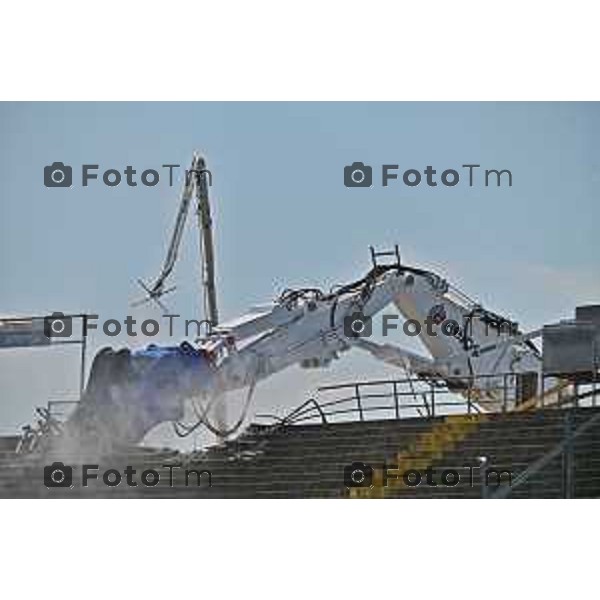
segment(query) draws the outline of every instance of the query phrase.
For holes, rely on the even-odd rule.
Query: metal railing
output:
[[[308,400],[282,418],[271,414],[258,414],[257,418],[274,420],[281,424],[295,424],[313,422],[327,423],[352,420],[364,421],[376,419],[431,418],[453,414],[476,414],[482,412],[481,405],[485,405],[485,411],[505,413],[513,410],[528,399],[519,397],[519,375],[514,373],[475,376],[467,379],[459,377],[440,379],[428,379],[414,376],[401,379],[354,382],[320,387]],[[570,392],[562,390],[553,407],[585,405],[586,400],[591,406],[596,404],[596,391],[583,390],[580,386],[574,386]]]
[[[24,454],[32,452],[38,448],[43,441],[53,437],[61,435],[64,424],[71,413],[79,402],[78,400],[64,399],[48,401],[47,407],[35,407],[36,420],[34,425],[25,425],[22,430],[16,449],[16,454]]]

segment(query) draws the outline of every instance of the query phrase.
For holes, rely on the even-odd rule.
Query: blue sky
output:
[[[107,187],[98,181],[83,189],[78,180],[72,189],[45,189],[42,168],[56,160],[69,164],[96,163],[103,169],[132,166],[140,171],[167,163],[188,164],[195,148],[205,153],[215,180],[211,191],[215,224],[219,297],[223,317],[234,317],[252,305],[274,298],[285,287],[311,285],[326,287],[355,279],[369,268],[368,245],[387,247],[399,243],[405,262],[434,269],[490,308],[507,314],[529,327],[570,316],[576,304],[600,301],[600,277],[597,226],[600,215],[600,104],[585,103],[2,103],[0,112],[0,313],[46,313],[54,310],[95,312],[110,317],[158,315],[152,307],[132,310],[128,304],[139,295],[133,281],[138,277],[151,278],[158,273],[178,205],[179,186],[171,188],[163,181],[155,187]],[[77,354],[72,350],[3,351],[0,355],[0,432],[9,432],[30,420],[33,406],[77,389]],[[343,186],[343,166],[353,162],[400,164],[400,170],[432,166],[439,171],[469,163],[513,172],[513,187],[470,187],[466,185],[408,188],[395,181],[388,188],[348,189]],[[394,373],[354,351],[328,371],[306,373],[294,368],[258,389],[257,407],[271,410],[298,404],[315,384]],[[174,280],[179,287],[168,308],[191,318],[198,315],[197,240],[195,227],[189,227]],[[108,341],[116,345],[144,343],[121,336]],[[92,339],[92,351],[108,342],[99,334]]]

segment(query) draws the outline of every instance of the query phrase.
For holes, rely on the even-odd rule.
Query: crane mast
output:
[[[206,168],[204,157],[197,157],[195,167],[197,212],[198,224],[200,232],[201,268],[201,278],[204,301],[204,314],[212,327],[217,326],[219,321],[217,302],[215,275],[214,244],[213,240],[212,223],[208,189],[211,175]]]
[[[200,267],[201,292],[203,299],[202,311],[205,320],[209,322],[211,327],[215,327],[219,323],[215,275],[215,257],[209,194],[209,187],[212,183],[212,176],[206,165],[204,157],[194,153],[190,170],[186,174],[179,207],[167,252],[162,268],[158,276],[150,286],[146,285],[141,279],[137,281],[147,294],[143,300],[134,302],[133,307],[153,300],[166,312],[166,307],[160,302],[163,296],[175,290],[175,286],[166,287],[166,283],[174,268],[177,260],[182,240],[190,205],[195,198],[199,233]]]

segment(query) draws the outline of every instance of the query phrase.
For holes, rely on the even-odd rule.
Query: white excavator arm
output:
[[[506,394],[506,373],[515,375],[510,384],[512,395],[521,394],[523,400],[539,392],[541,384],[541,354],[531,340],[540,336],[541,330],[523,334],[514,321],[487,310],[432,272],[403,265],[402,285],[392,302],[410,326],[405,332],[411,336],[419,328],[418,338],[432,357],[424,357],[389,343],[382,344],[366,339],[357,340],[356,345],[378,359],[417,375],[431,376],[443,379],[453,388],[467,388],[477,394],[482,405],[491,408]]]
[[[271,306],[258,309],[232,322],[221,324],[214,332],[218,337],[230,340],[230,350],[218,364],[219,380],[221,389],[232,389],[246,386],[272,375],[294,364],[306,367],[326,366],[341,353],[349,349],[355,340],[360,338],[362,327],[369,328],[369,319],[390,304],[403,285],[403,275],[397,268],[384,266],[372,269],[363,279],[328,293],[313,289],[288,290]]]
[[[152,346],[137,351],[104,349],[96,356],[85,393],[76,412],[67,425],[74,436],[109,439],[111,443],[137,442],[157,423],[182,420],[185,400],[206,399],[207,403],[196,411],[199,421],[220,435],[228,435],[242,423],[249,400],[257,383],[293,365],[323,368],[353,345],[413,374],[445,379],[452,388],[460,390],[465,383],[472,388],[473,379],[479,374],[530,373],[540,369],[539,353],[528,337],[521,334],[515,324],[486,310],[457,293],[441,278],[433,273],[401,264],[398,251],[396,264],[378,265],[373,251],[373,268],[361,279],[328,292],[315,289],[286,290],[273,304],[255,309],[233,321],[220,324],[194,346],[188,343],[173,347]],[[440,333],[430,336],[424,327],[419,336],[431,357],[425,357],[388,343],[380,344],[367,338],[373,325],[369,320],[393,303],[404,317],[424,324],[430,318],[438,324],[455,319],[459,329],[451,335]],[[233,427],[212,427],[208,418],[212,402],[223,403],[223,393],[244,388],[248,390],[244,412]],[[493,376],[482,380],[478,403],[496,402],[499,384]]]
[[[395,265],[375,265],[364,278],[327,294],[315,289],[288,290],[272,305],[256,309],[232,322],[223,324],[214,332],[219,340],[230,339],[229,351],[218,365],[220,389],[233,389],[250,385],[295,364],[306,366],[326,366],[342,352],[354,346],[366,351],[378,359],[413,373],[456,379],[460,378],[471,379],[483,374],[500,374],[538,371],[541,365],[540,353],[529,340],[536,335],[524,336],[513,321],[485,309],[448,284],[445,280],[432,272],[404,265],[398,261]],[[390,305],[395,305],[404,319],[414,321],[420,329],[419,338],[431,357],[421,356],[390,343],[381,344],[369,339],[369,331],[352,331],[348,326],[362,318],[366,321]],[[389,335],[397,338],[401,333],[392,331],[389,325]],[[490,380],[490,389],[498,383]]]

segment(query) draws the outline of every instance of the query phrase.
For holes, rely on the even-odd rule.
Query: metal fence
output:
[[[401,379],[354,382],[320,387],[308,400],[282,418],[272,414],[258,414],[258,418],[274,420],[281,423],[336,422],[352,420],[364,421],[378,419],[429,418],[454,414],[476,414],[482,412],[507,412],[517,409],[526,399],[519,397],[519,374],[507,373],[503,374],[475,376],[469,379],[462,378],[428,379],[420,377],[409,377]],[[566,382],[562,388],[557,388],[553,402],[544,404],[545,385],[541,381],[540,407],[555,407],[596,405],[596,384],[582,385]]]

